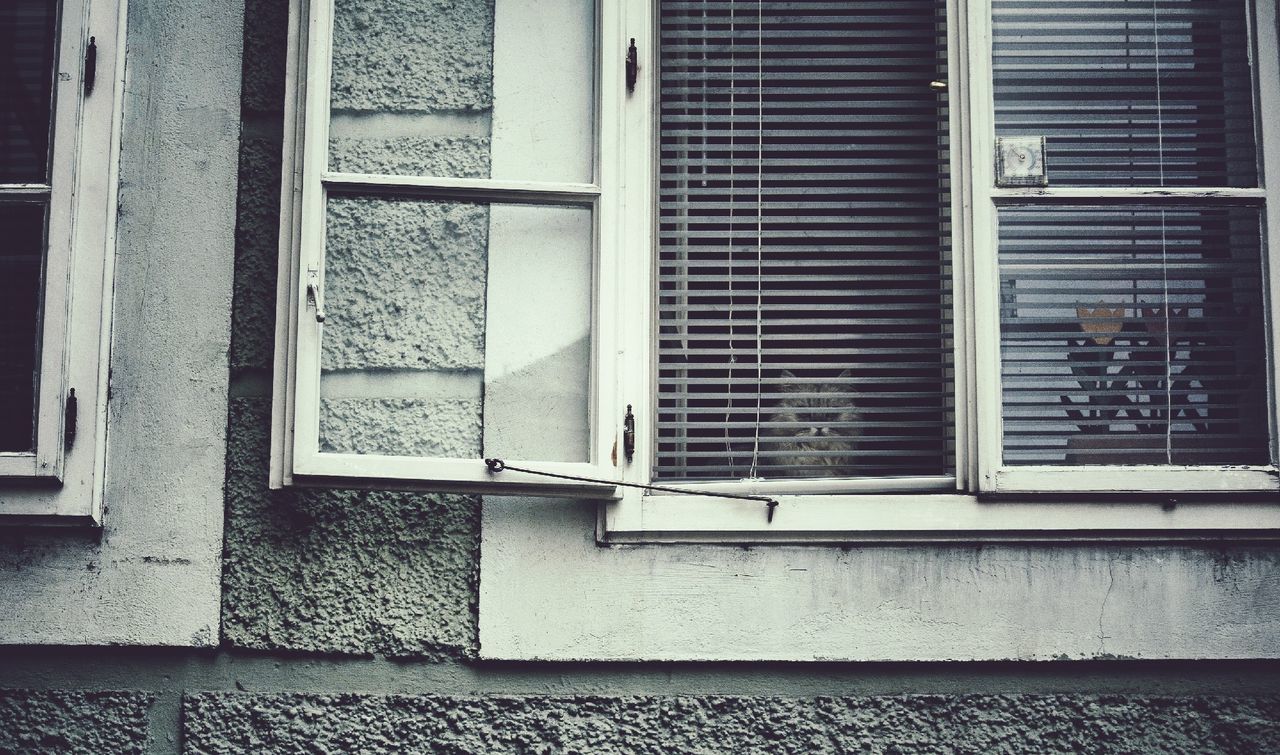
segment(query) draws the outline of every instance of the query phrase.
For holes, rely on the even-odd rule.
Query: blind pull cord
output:
[[[775,509],[780,503],[775,499],[763,496],[702,491],[663,486],[642,484],[548,472],[544,471],[507,465],[502,459],[494,458],[483,459],[492,475],[505,471],[511,471],[565,480],[621,486],[645,490],[690,495],[698,495],[739,500],[755,501],[765,503],[767,508],[767,522],[772,523]]]

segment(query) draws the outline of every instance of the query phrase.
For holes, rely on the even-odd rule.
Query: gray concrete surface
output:
[[[147,692],[128,691],[24,690],[0,690],[0,753],[80,755],[147,753],[149,736],[148,711],[154,696]]]
[[[145,690],[145,697],[154,698],[148,713],[151,755],[180,753],[182,698],[206,692],[232,693],[237,711],[243,711],[247,698],[265,700],[272,711],[302,696],[369,695],[429,696],[470,699],[477,695],[531,696],[533,708],[547,708],[547,698],[727,697],[738,698],[858,698],[919,695],[955,700],[969,696],[1094,698],[1099,695],[1138,698],[1180,698],[1199,717],[1227,707],[1280,697],[1280,665],[1276,662],[1207,662],[907,663],[882,664],[549,663],[419,662],[310,653],[221,650],[114,648],[0,648],[0,688],[27,689],[12,696],[17,704],[0,717],[0,725],[57,732],[63,719],[32,690],[66,697],[68,690]],[[348,720],[337,714],[327,719],[337,726]],[[406,726],[416,726],[411,714]]]
[[[185,645],[206,646],[217,643],[221,551],[228,356],[239,124],[243,0],[202,0],[199,7],[133,2],[129,14],[110,387],[104,525],[100,533],[3,531],[0,543],[0,642],[12,643]]]
[[[942,696],[786,698],[782,697],[607,697],[592,695],[565,697],[482,697],[204,694],[187,697],[184,704],[184,740],[190,753],[414,752],[499,753],[836,753],[840,752],[1123,753],[1143,752],[1258,753],[1280,747],[1280,698],[1191,699],[1132,696]]]

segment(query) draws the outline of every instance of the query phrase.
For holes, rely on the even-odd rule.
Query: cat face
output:
[[[792,372],[784,370],[781,375],[787,382],[780,387],[781,396],[768,414],[762,415],[761,449],[773,453],[761,461],[761,474],[766,477],[845,477],[854,475],[855,454],[862,418],[854,402],[853,386],[848,380],[852,373],[847,369],[834,380],[826,382],[800,382]]]

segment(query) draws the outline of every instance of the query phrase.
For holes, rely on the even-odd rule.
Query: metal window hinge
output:
[[[322,297],[320,287],[320,281],[319,272],[317,268],[312,267],[307,270],[306,301],[307,306],[315,310],[315,318],[317,323],[325,323],[325,316],[322,306]]]
[[[638,78],[638,55],[635,43],[635,38],[631,38],[625,61],[626,85],[628,93],[633,92]]]
[[[97,50],[95,37],[91,36],[87,45],[85,54],[83,75],[84,77],[84,96],[90,96],[94,88],[96,76],[96,64]]]
[[[64,445],[66,450],[70,450],[74,442],[77,430],[78,408],[78,402],[74,388],[70,388],[64,406]]]
[[[627,409],[624,418],[623,445],[625,458],[628,463],[632,463],[635,450],[635,420],[632,410],[632,405],[627,405]]]

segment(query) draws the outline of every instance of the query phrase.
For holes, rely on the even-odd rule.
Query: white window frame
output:
[[[277,333],[273,399],[273,456],[269,483],[274,487],[297,485],[396,488],[476,493],[500,493],[566,497],[607,498],[616,494],[611,466],[613,435],[592,429],[587,462],[526,462],[504,458],[515,467],[527,465],[553,474],[591,478],[600,482],[571,481],[508,470],[495,475],[482,459],[420,458],[384,455],[322,452],[319,444],[320,348],[323,329],[324,230],[326,201],[330,190],[343,189],[398,197],[588,207],[592,211],[595,236],[593,240],[592,367],[589,421],[595,429],[614,404],[611,384],[600,377],[601,354],[611,353],[614,310],[598,295],[615,277],[612,241],[601,240],[619,225],[614,214],[618,205],[606,187],[618,185],[619,179],[599,156],[607,151],[596,138],[596,178],[591,184],[458,178],[394,176],[331,172],[327,167],[334,0],[294,0],[291,4],[286,103],[285,169],[282,184],[281,258],[277,295]],[[595,36],[603,42],[597,53],[596,69],[621,69],[617,40],[598,31],[614,25],[611,2],[602,4]],[[615,133],[621,104],[616,92],[596,99],[596,135]]]
[[[271,484],[387,486],[426,490],[600,498],[598,537],[603,542],[809,542],[975,540],[1187,540],[1280,536],[1280,487],[1273,467],[1000,469],[998,314],[992,298],[973,295],[995,277],[994,203],[1026,197],[1036,191],[995,190],[988,158],[992,145],[990,0],[948,0],[948,59],[952,147],[955,327],[957,472],[947,476],[847,481],[743,481],[677,485],[695,494],[675,494],[611,485],[612,480],[643,486],[651,481],[654,403],[654,281],[656,149],[656,4],[648,0],[601,0],[599,6],[598,182],[590,186],[516,184],[489,180],[433,179],[406,180],[324,173],[327,115],[327,45],[331,44],[330,0],[294,0],[285,151]],[[587,465],[530,464],[545,471],[601,477],[604,485],[568,484],[508,472],[500,484],[479,460],[429,460],[317,453],[318,327],[305,299],[309,268],[317,268],[324,191],[327,186],[356,184],[418,195],[559,201],[567,194],[591,197],[597,220],[594,332],[593,460]],[[1280,82],[1275,37],[1256,33],[1260,113],[1277,112]],[[1280,249],[1280,215],[1270,189],[1239,190],[1239,201],[1266,206],[1269,248]],[[1280,175],[1280,126],[1260,116],[1265,176]],[[622,408],[630,404],[636,418],[634,462],[621,461]],[[639,53],[640,75],[631,93],[622,86],[626,41],[633,39]],[[732,500],[698,493],[768,495],[781,502],[770,522],[762,502]],[[1055,189],[1038,191],[1055,199],[1095,198],[1108,192]],[[1175,189],[1110,192],[1131,196],[1207,195]],[[1258,2],[1256,28],[1275,29],[1274,9]],[[1269,307],[1279,312],[1277,274],[1270,270]]]
[[[1065,493],[1160,492],[1179,494],[1210,493],[1280,493],[1280,482],[1274,462],[1277,457],[1276,387],[1274,350],[1280,342],[1280,333],[1274,315],[1268,318],[1267,343],[1272,352],[1268,402],[1271,412],[1271,466],[1007,466],[1001,461],[1002,439],[998,301],[996,296],[975,298],[978,425],[979,489],[994,494],[1024,494],[1051,490]],[[973,246],[975,290],[999,291],[996,241],[998,208],[1072,204],[1096,206],[1101,201],[1172,203],[1212,199],[1215,206],[1244,206],[1264,209],[1266,231],[1260,256],[1267,261],[1269,250],[1280,250],[1280,220],[1273,188],[1208,189],[1188,188],[995,188],[993,160],[978,159],[971,166]],[[1268,178],[1280,175],[1280,127],[1264,114],[1275,112],[1280,102],[1277,72],[1276,21],[1274,3],[1245,0],[1253,38],[1253,55],[1257,73],[1255,113],[1260,160],[1259,185],[1268,187]],[[973,155],[994,155],[994,139],[990,0],[974,3],[969,25],[978,32],[968,50],[973,114],[970,135]],[[1277,312],[1279,278],[1274,265],[1268,264],[1267,296],[1270,313]]]
[[[620,500],[601,505],[598,538],[613,543],[698,542],[1011,541],[1185,540],[1280,536],[1280,484],[1275,467],[1007,467],[1000,464],[1002,444],[998,301],[975,292],[998,291],[995,240],[996,205],[1032,201],[1073,202],[1102,199],[1188,199],[1216,197],[1266,209],[1266,247],[1280,250],[1280,215],[1274,188],[1229,190],[1141,189],[994,189],[994,122],[992,72],[991,0],[949,0],[947,11],[952,190],[952,227],[957,458],[955,476],[843,482],[815,480],[696,483],[678,485],[690,490],[772,496],[780,503],[770,523],[762,504],[711,497],[625,491]],[[654,323],[652,254],[656,244],[653,208],[654,165],[648,162],[628,174],[628,280],[644,281],[631,330],[622,337],[627,360],[620,372],[625,399],[636,404],[636,417],[655,417]],[[1263,147],[1262,176],[1280,176],[1280,126],[1263,116],[1280,108],[1275,8],[1267,2],[1253,3],[1259,142]],[[655,140],[656,102],[628,119],[625,154],[643,153]],[[650,480],[654,440],[647,422],[637,427],[637,459],[624,473],[623,481],[642,484]],[[633,13],[631,20],[644,59],[657,60],[656,11]],[[1269,265],[1267,290],[1270,311],[1280,311],[1280,275]],[[1272,358],[1270,405],[1275,416],[1276,362]],[[645,77],[636,93],[653,99],[653,81]],[[1269,344],[1280,344],[1275,316],[1270,318]]]
[[[49,196],[49,207],[40,344],[35,447],[34,453],[0,453],[0,523],[90,525],[101,524],[109,344],[118,168],[123,89],[126,0],[63,0],[58,21],[50,183],[0,188],[3,199]],[[96,47],[96,71],[91,94],[85,95],[84,61],[91,37]],[[76,431],[73,439],[66,436],[67,397],[75,390]]]

